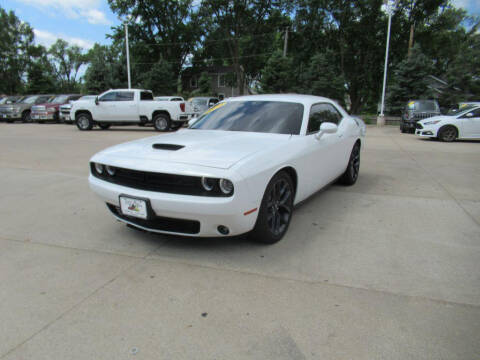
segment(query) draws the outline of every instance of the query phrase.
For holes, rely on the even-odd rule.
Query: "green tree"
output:
[[[7,12],[2,8],[0,8],[0,93],[4,93],[13,94],[22,92],[24,87],[23,80],[24,74],[30,59],[30,52],[33,45],[34,35],[32,29],[28,23],[23,22],[17,17],[13,11]]]
[[[27,69],[27,79],[25,92],[30,94],[49,93],[54,93],[56,90],[56,83],[55,70],[48,57],[46,49],[42,45],[34,47],[31,52],[31,57]]]
[[[84,88],[86,93],[97,94],[112,88],[123,88],[127,86],[126,62],[124,57],[120,48],[114,44],[109,46],[103,45],[96,44],[87,52],[88,65],[84,77]]]
[[[50,48],[48,51],[56,70],[56,72],[60,87],[65,92],[78,91],[78,73],[82,65],[86,64],[87,57],[82,53],[82,49],[78,46],[74,45],[69,45],[64,39],[58,39]]]
[[[282,53],[279,49],[271,56],[262,72],[259,84],[260,91],[264,93],[283,93],[293,91],[296,85],[295,73],[293,65],[292,58],[288,57],[283,57]]]
[[[335,62],[335,54],[329,50],[324,53],[318,53],[313,56],[301,76],[301,83],[298,92],[331,98],[336,100],[342,104],[345,102],[346,89],[345,85],[345,81],[341,73],[339,68]]]
[[[149,70],[143,73],[138,76],[138,82],[140,85],[140,87],[152,90],[154,94],[163,95],[168,95],[176,93],[177,89],[177,79],[174,74],[171,64],[170,64],[161,58],[161,59],[151,66]]]
[[[433,61],[425,56],[417,44],[412,49],[411,56],[399,63],[392,73],[394,73],[393,80],[388,89],[388,102],[394,111],[400,111],[407,101],[411,99],[425,99],[429,98],[433,95],[428,83],[427,77],[433,73]]]

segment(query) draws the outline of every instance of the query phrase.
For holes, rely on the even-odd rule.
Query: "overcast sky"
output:
[[[48,47],[59,38],[66,40],[70,43],[75,44],[87,49],[91,47],[96,42],[103,44],[110,42],[104,35],[111,32],[111,26],[118,25],[120,22],[110,9],[106,0],[0,0],[0,5],[7,10],[13,10],[20,19],[29,23],[34,29],[37,42]],[[466,8],[472,14],[480,15],[480,0],[454,0],[457,6]]]

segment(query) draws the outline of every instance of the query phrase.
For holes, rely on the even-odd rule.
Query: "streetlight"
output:
[[[388,15],[388,25],[387,34],[386,49],[384,69],[384,74],[382,94],[381,107],[380,115],[377,118],[377,126],[384,126],[385,124],[384,110],[387,75],[388,65],[388,61],[389,47],[391,27],[391,20],[393,12],[397,2],[397,0],[385,0],[384,3],[386,6],[386,11]]]
[[[128,23],[126,22],[124,22],[125,34],[126,51],[127,63],[127,67],[128,85],[128,89],[131,89],[131,83],[130,66],[129,51],[128,32]]]

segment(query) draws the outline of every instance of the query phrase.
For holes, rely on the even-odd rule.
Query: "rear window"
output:
[[[152,101],[154,100],[153,95],[151,92],[142,91],[141,93],[140,91],[140,100],[145,101]]]
[[[193,104],[198,105],[207,105],[207,99],[194,99],[192,100]]]

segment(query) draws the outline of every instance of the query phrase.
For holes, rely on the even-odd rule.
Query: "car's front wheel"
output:
[[[452,142],[458,137],[458,133],[457,129],[453,126],[448,126],[448,125],[443,127],[439,130],[438,135],[439,139],[445,142]]]
[[[87,130],[91,130],[93,126],[93,122],[91,116],[87,113],[80,113],[76,118],[76,122],[78,129],[83,131]]]
[[[341,184],[348,185],[353,185],[357,181],[359,173],[360,165],[360,144],[356,143],[353,148],[351,154],[347,168],[344,173],[339,179]]]
[[[293,183],[291,178],[286,172],[282,171],[274,176],[269,183],[264,194],[255,226],[249,235],[250,239],[267,244],[272,244],[281,240],[287,231],[290,223],[293,211],[294,189]]]

